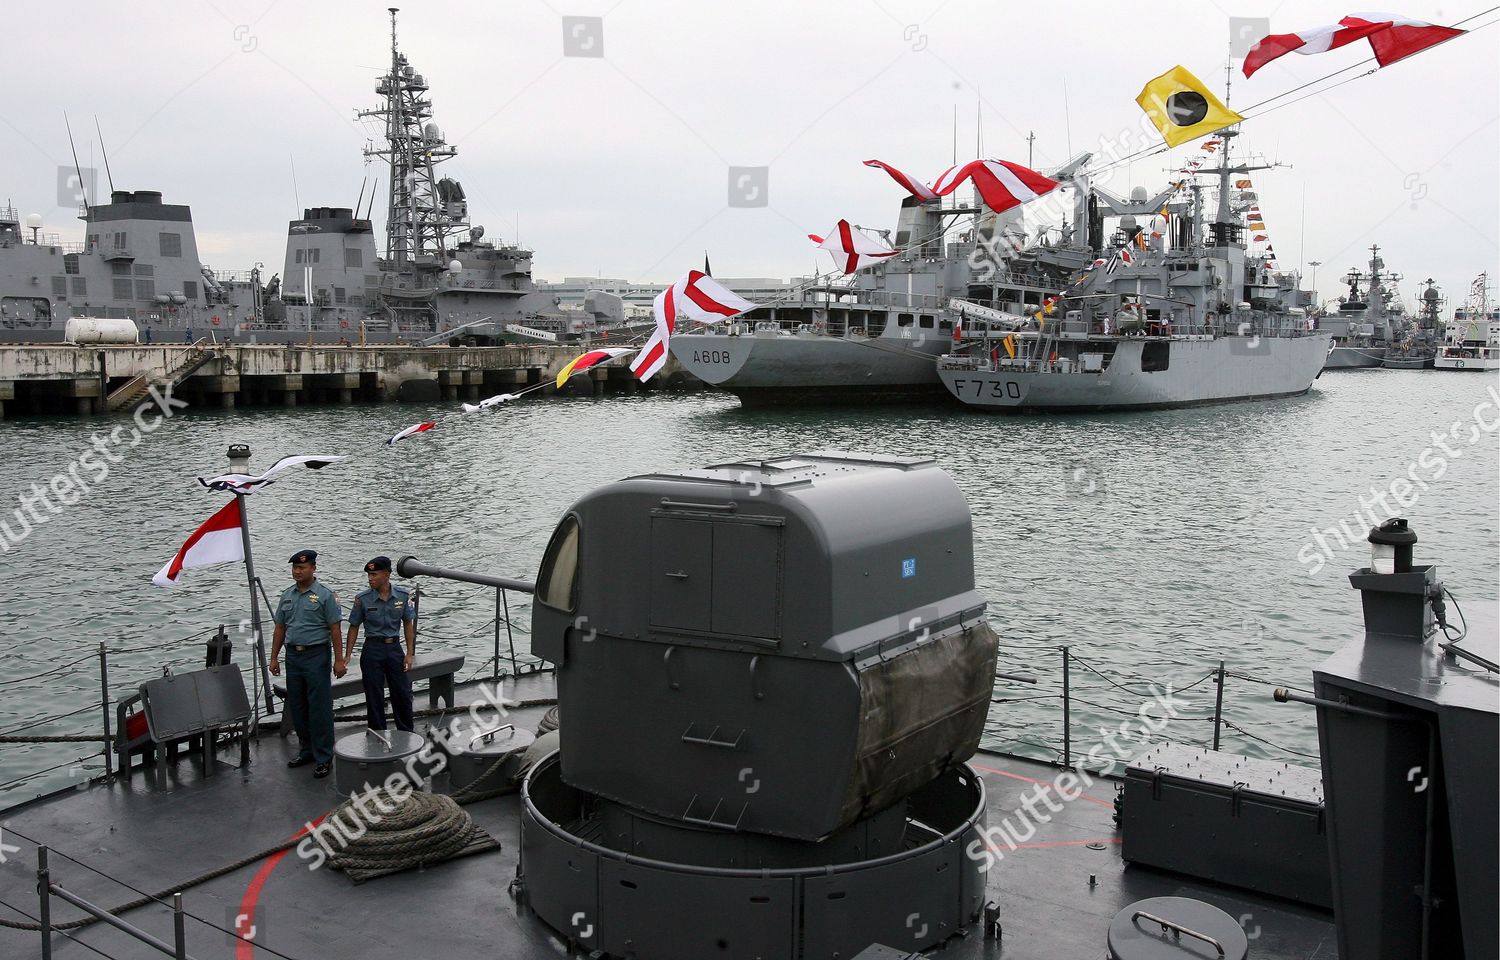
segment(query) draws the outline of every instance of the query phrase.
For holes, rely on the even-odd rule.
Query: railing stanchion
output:
[[[111,727],[109,686],[107,668],[107,654],[105,642],[98,643],[98,652],[100,669],[101,699],[104,739],[103,751],[106,770],[106,780],[113,777],[113,740]]]
[[[512,677],[518,677],[518,669],[515,654],[513,634],[508,606],[508,594],[504,588],[500,588],[501,599],[503,604],[509,653],[512,669]],[[498,658],[498,645],[497,647],[497,660]]]
[[[1062,646],[1063,670],[1063,763],[1064,767],[1071,766],[1070,692],[1069,646]]]
[[[187,956],[185,941],[185,921],[181,891],[173,894],[172,907],[173,911],[175,960],[186,960]]]
[[[1224,661],[1220,660],[1215,681],[1217,686],[1214,720],[1213,748],[1216,752],[1220,747],[1220,742],[1225,675]]]
[[[499,683],[500,634],[504,589],[497,586],[495,590],[495,616],[493,636],[492,682]]]
[[[50,896],[51,888],[50,871],[48,863],[48,848],[44,845],[38,847],[38,858],[37,881],[38,886],[40,931],[42,938],[41,960],[51,960],[51,944],[52,928],[50,920]]]

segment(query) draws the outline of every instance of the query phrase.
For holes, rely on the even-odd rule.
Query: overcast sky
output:
[[[464,182],[474,223],[534,248],[537,278],[599,275],[643,281],[671,279],[710,253],[717,275],[787,277],[809,274],[816,261],[806,234],[825,230],[842,216],[869,227],[893,227],[901,191],[862,160],[877,156],[931,182],[952,161],[955,107],[960,160],[974,157],[977,104],[987,155],[1026,163],[1029,131],[1041,169],[1140,125],[1134,98],[1146,80],[1180,62],[1221,92],[1232,17],[1269,17],[1275,33],[1335,22],[1354,8],[1338,3],[1000,3],[993,0],[836,0],[726,3],[650,0],[399,2],[400,46],[431,85],[438,122],[460,153],[444,170]],[[202,257],[216,269],[281,268],[287,221],[304,205],[353,205],[364,176],[382,176],[376,230],[383,230],[384,164],[366,165],[360,151],[378,128],[354,119],[355,108],[378,106],[374,79],[389,63],[387,2],[277,2],[57,3],[6,3],[8,95],[0,109],[9,145],[0,162],[6,196],[68,239],[81,239],[81,224],[57,204],[57,166],[70,163],[62,113],[69,113],[83,166],[103,166],[92,124],[97,114],[118,188],[159,190],[192,208]],[[1456,305],[1479,270],[1499,273],[1500,27],[1489,27],[1364,78],[1247,121],[1241,144],[1289,166],[1253,176],[1282,267],[1319,259],[1318,285],[1325,298],[1340,292],[1336,279],[1379,243],[1410,300],[1423,277],[1434,276]],[[1231,106],[1243,108],[1370,56],[1363,41],[1326,55],[1284,57],[1245,81],[1236,71]],[[1159,187],[1192,147],[1134,162],[1109,188]],[[729,206],[729,166],[768,167],[764,206]],[[1405,2],[1400,13],[1445,24],[1473,16],[1484,6]],[[578,29],[576,55],[565,55],[564,16],[602,18]]]

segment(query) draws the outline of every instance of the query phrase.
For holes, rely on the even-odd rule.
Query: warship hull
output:
[[[910,339],[890,337],[837,337],[819,334],[763,331],[745,335],[687,334],[671,338],[671,350],[685,370],[708,384],[734,393],[745,405],[784,405],[811,403],[916,402],[941,400],[946,393],[937,373],[937,359],[952,343],[948,338],[917,335]]]
[[[938,373],[951,395],[977,409],[995,412],[1072,412],[1168,408],[1281,397],[1305,393],[1319,374],[1328,345],[1327,336],[1283,338],[1181,338],[1168,341],[1122,338],[1108,367],[1101,372],[1015,370],[949,362]],[[1142,360],[1147,346],[1168,346],[1166,369],[1142,370]]]
[[[1432,362],[1435,369],[1464,372],[1482,372],[1500,370],[1500,356],[1484,358],[1460,358],[1438,357]]]
[[[1426,357],[1395,357],[1387,356],[1382,363],[1382,367],[1386,369],[1431,369],[1434,365],[1434,358],[1430,356]]]
[[[1345,369],[1378,368],[1383,365],[1387,349],[1383,347],[1363,347],[1335,346],[1327,355],[1323,369]]]

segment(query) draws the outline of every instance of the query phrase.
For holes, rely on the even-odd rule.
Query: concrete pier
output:
[[[469,402],[552,380],[566,363],[588,349],[588,345],[510,345],[494,347],[447,347],[304,345],[113,345],[29,344],[0,346],[0,415],[53,414],[90,415],[131,410],[144,399],[146,386],[176,383],[172,394],[191,403],[231,410],[243,405],[385,402],[403,398]],[[622,363],[577,374],[565,388],[570,396],[586,396],[643,390]],[[673,360],[643,389],[703,387]]]

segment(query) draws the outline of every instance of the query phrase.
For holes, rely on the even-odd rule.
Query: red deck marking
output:
[[[248,885],[240,904],[239,916],[253,917],[260,894],[271,872],[294,847],[287,847],[266,859]],[[236,944],[235,960],[254,960],[255,943],[246,939],[237,939]],[[305,826],[289,839],[296,840],[310,832]],[[242,937],[247,936],[240,931],[237,917],[234,932]],[[324,818],[326,814],[315,819],[310,826],[317,826]]]
[[[1005,771],[974,764],[970,764],[973,768],[987,773],[991,773],[1035,784],[1040,784],[1050,787],[1054,787],[1051,782],[1037,779]],[[1113,801],[1096,798],[1086,794],[1080,793],[1077,799],[1085,800],[1106,806],[1113,807]]]

